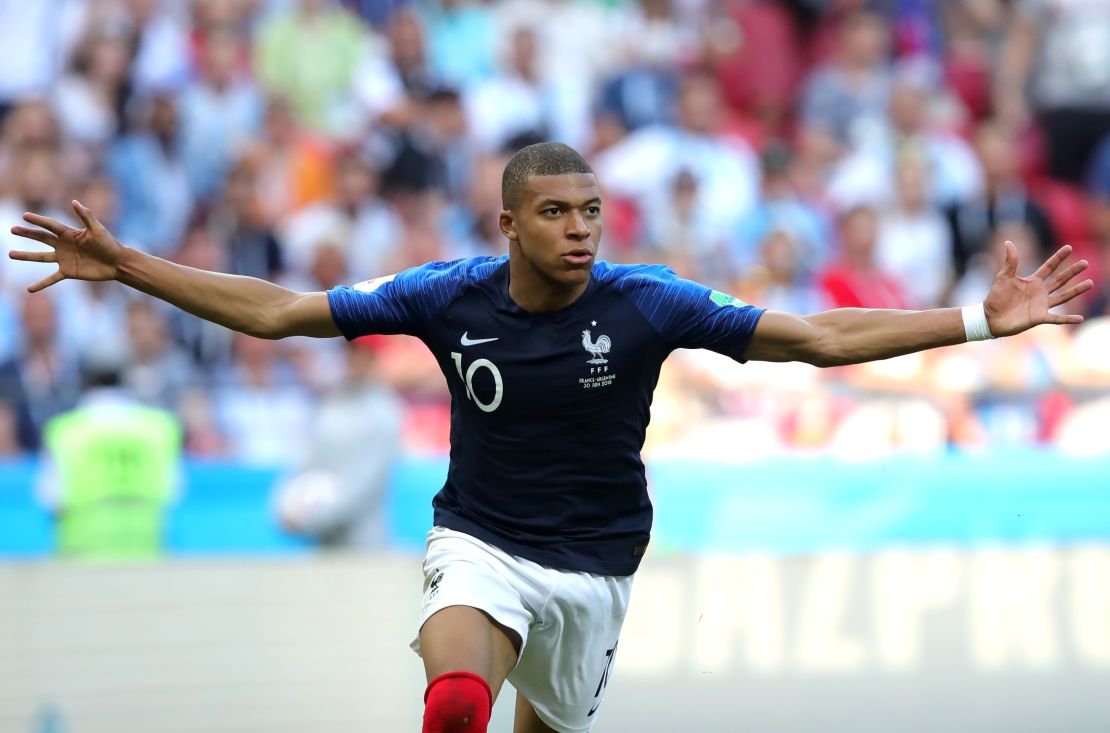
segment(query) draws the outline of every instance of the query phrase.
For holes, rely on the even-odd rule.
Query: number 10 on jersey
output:
[[[458,373],[464,384],[467,398],[471,400],[482,410],[486,412],[492,412],[496,410],[502,401],[503,393],[503,383],[501,375],[496,365],[487,359],[478,359],[471,363],[463,375],[462,353],[452,351],[451,356],[455,364]],[[488,369],[494,381],[494,393],[492,399],[484,403],[476,394],[473,383],[474,376],[480,368]]]

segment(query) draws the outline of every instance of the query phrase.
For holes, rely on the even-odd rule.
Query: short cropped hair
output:
[[[573,173],[594,174],[593,170],[579,153],[567,145],[557,142],[544,142],[526,146],[513,155],[504,170],[502,180],[502,200],[504,209],[517,210],[522,200],[524,187],[528,178],[532,176],[560,175]]]

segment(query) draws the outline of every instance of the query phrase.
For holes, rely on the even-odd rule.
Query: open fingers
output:
[[[1030,277],[1036,279],[1045,279],[1051,276],[1059,266],[1068,256],[1072,251],[1071,245],[1064,245],[1045,261]]]
[[[1060,325],[1073,325],[1082,323],[1084,320],[1084,316],[1077,314],[1061,314],[1049,313],[1045,322],[1049,324]]]
[[[9,257],[14,260],[48,263],[57,263],[57,253],[53,251],[36,251],[38,252],[13,250],[9,252]]]
[[[38,292],[65,279],[64,275],[58,270],[51,275],[33,284],[28,286],[27,291],[30,293]]]
[[[17,236],[37,241],[53,247],[57,236],[50,232],[43,229],[32,229],[16,225],[10,228],[11,233]]]
[[[31,212],[25,212],[22,218],[26,221],[42,228],[60,237],[70,228],[54,219]]]
[[[1054,307],[1066,303],[1091,289],[1094,285],[1093,281],[1088,279],[1052,294],[1049,298],[1049,308]]]
[[[1006,241],[1003,246],[1004,248],[1004,259],[1001,271],[1002,275],[1016,276],[1018,264],[1018,257],[1015,245],[1010,241]]]
[[[103,228],[91,210],[76,199],[71,202],[72,207],[77,215],[80,219],[90,231],[97,231]]]
[[[1072,264],[1060,272],[1058,272],[1046,280],[1045,284],[1048,291],[1053,292],[1066,285],[1069,281],[1089,267],[1087,260],[1081,260]]]

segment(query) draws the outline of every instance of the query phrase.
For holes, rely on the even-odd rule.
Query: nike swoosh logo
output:
[[[464,332],[461,338],[461,345],[466,346],[474,345],[496,341],[499,337],[480,339],[470,339],[468,336],[468,332]]]

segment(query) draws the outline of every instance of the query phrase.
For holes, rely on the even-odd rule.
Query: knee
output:
[[[425,707],[423,733],[486,733],[492,709],[492,693],[488,684],[481,676],[467,672],[452,672],[437,676],[429,684],[425,693]]]

